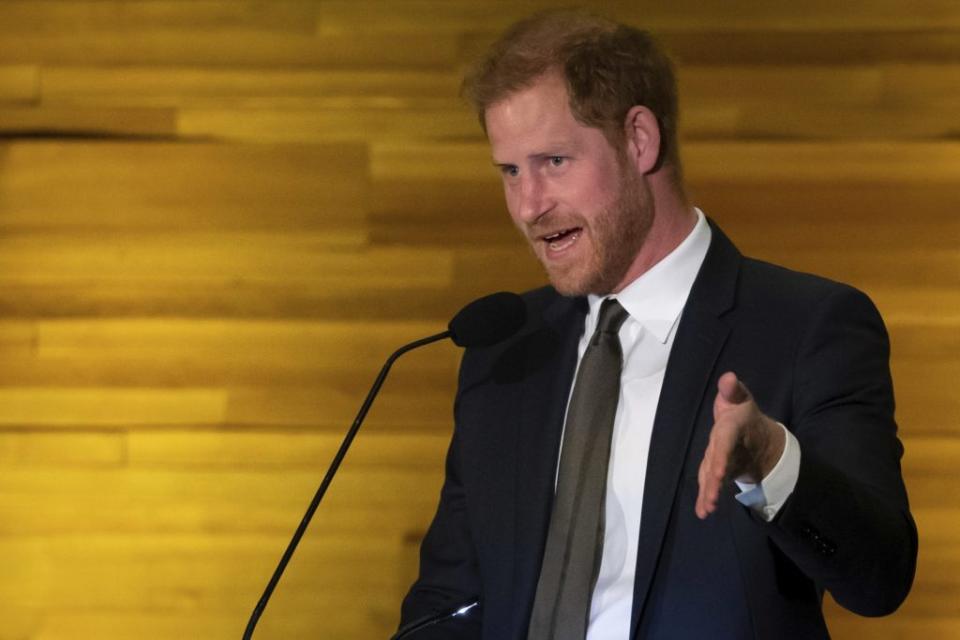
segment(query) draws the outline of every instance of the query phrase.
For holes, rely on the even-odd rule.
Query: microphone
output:
[[[450,337],[455,344],[462,347],[471,347],[490,346],[503,340],[517,332],[526,321],[526,305],[519,295],[509,292],[499,292],[478,299],[465,306],[453,317],[448,326]]]
[[[449,323],[447,331],[416,340],[401,347],[389,356],[381,369],[309,506],[255,608],[252,613],[243,636],[243,640],[250,640],[259,619],[310,522],[382,385],[393,363],[402,355],[416,348],[450,337],[460,347],[477,347],[490,346],[506,339],[518,331],[526,321],[526,305],[518,294],[507,292],[498,292],[471,302],[458,312]]]

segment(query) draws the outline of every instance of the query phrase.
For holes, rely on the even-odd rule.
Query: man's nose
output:
[[[519,190],[517,208],[518,217],[523,223],[532,224],[552,207],[551,201],[542,177],[534,174],[528,174],[522,178]]]

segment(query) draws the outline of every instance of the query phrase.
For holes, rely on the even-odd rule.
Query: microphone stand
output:
[[[343,460],[375,398],[384,382],[391,367],[397,358],[411,350],[449,337],[453,334],[449,330],[411,342],[397,349],[385,362],[341,445],[299,525],[255,608],[252,613],[243,636],[243,640],[250,640],[258,621],[292,556],[295,551],[336,472]]]

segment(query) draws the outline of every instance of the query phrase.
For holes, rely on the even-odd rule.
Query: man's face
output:
[[[642,180],[599,130],[579,123],[571,113],[565,83],[558,74],[544,76],[531,87],[510,95],[486,109],[485,120],[494,162],[501,170],[508,209],[514,222],[527,239],[555,288],[564,295],[606,294],[621,290],[633,277],[628,273],[647,236],[653,217],[650,195]]]

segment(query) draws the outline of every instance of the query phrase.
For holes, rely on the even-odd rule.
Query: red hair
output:
[[[516,92],[529,87],[545,74],[556,71],[565,78],[572,114],[582,124],[600,129],[615,148],[623,149],[626,115],[633,106],[645,106],[655,115],[660,129],[661,145],[659,164],[669,163],[680,173],[677,139],[678,107],[676,82],[672,62],[648,32],[578,10],[552,10],[533,15],[514,24],[491,46],[486,55],[473,66],[463,81],[462,93],[473,106],[485,131],[485,112],[490,106]]]

